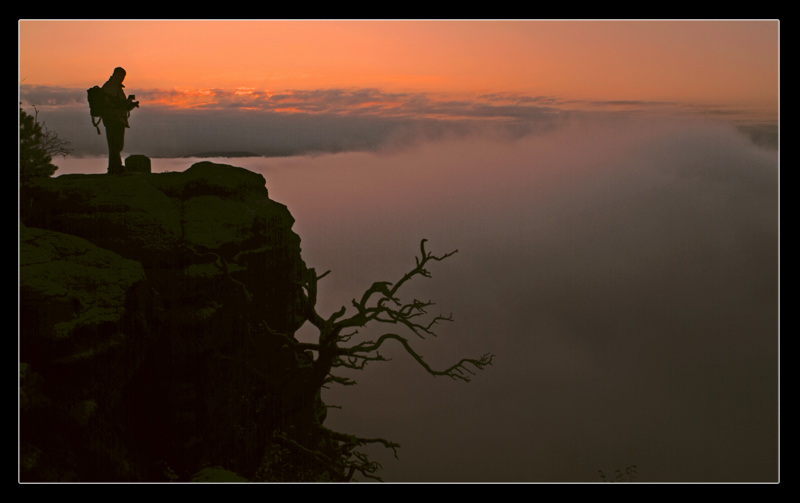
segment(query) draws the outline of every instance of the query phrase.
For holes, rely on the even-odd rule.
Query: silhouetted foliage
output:
[[[351,300],[356,312],[345,318],[346,306],[325,319],[316,312],[317,282],[331,271],[318,276],[313,268],[308,269],[304,284],[307,319],[317,328],[320,334],[316,343],[304,343],[270,330],[270,334],[282,336],[298,355],[315,353],[316,357],[311,364],[306,393],[318,395],[320,389],[330,384],[355,385],[356,381],[331,373],[336,368],[362,370],[368,362],[388,360],[378,352],[385,342],[394,341],[400,344],[406,352],[430,374],[468,382],[474,372],[492,364],[493,355],[486,354],[477,359],[466,358],[443,370],[435,370],[426,363],[421,355],[415,351],[407,338],[395,333],[385,333],[376,339],[355,343],[349,341],[359,333],[356,329],[371,323],[397,325],[422,338],[436,335],[432,328],[439,322],[452,320],[451,316],[436,316],[426,322],[427,309],[434,304],[415,299],[406,303],[399,299],[398,292],[405,283],[417,276],[431,277],[426,267],[429,263],[441,261],[455,254],[457,250],[438,257],[425,250],[425,240],[421,240],[421,256],[416,258],[416,266],[396,282],[374,282],[358,300]],[[370,461],[367,455],[355,449],[368,444],[380,444],[397,454],[398,444],[382,438],[364,438],[332,431],[319,424],[319,431],[323,441],[320,448],[305,446],[285,436],[281,436],[279,440],[284,445],[293,447],[315,461],[329,467],[331,472],[338,475],[339,480],[350,481],[356,472],[368,478],[381,480],[376,474],[381,468],[380,464]]]
[[[69,142],[60,138],[55,132],[48,130],[45,124],[38,121],[38,110],[34,109],[36,114],[32,115],[25,112],[20,105],[20,115],[19,120],[20,126],[19,139],[20,143],[19,156],[20,182],[25,183],[33,179],[52,176],[58,168],[52,162],[52,156],[61,156],[65,157],[72,152]]]

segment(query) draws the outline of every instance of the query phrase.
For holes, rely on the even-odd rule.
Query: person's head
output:
[[[121,83],[124,79],[126,75],[126,71],[122,68],[120,67],[116,67],[113,72],[112,77],[113,78]]]

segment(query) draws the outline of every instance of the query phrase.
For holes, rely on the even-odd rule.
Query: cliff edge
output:
[[[183,172],[112,175],[71,175],[41,179],[23,188],[20,194],[20,480],[25,481],[137,481],[208,480],[208,473],[234,473],[227,480],[316,479],[323,471],[306,464],[289,470],[277,440],[313,434],[313,426],[322,423],[325,408],[318,395],[311,396],[301,387],[311,355],[297,355],[286,342],[306,320],[302,282],[306,269],[300,253],[300,238],[291,230],[294,220],[285,206],[270,199],[262,175],[228,165],[200,162]]]

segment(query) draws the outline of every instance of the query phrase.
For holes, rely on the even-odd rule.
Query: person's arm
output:
[[[118,90],[110,86],[103,86],[103,90],[105,91],[107,98],[108,103],[111,107],[121,109],[119,110],[128,111],[129,109],[128,101],[123,91],[122,90]]]

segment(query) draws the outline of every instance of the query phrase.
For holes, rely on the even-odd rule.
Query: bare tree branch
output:
[[[385,333],[375,340],[350,344],[351,339],[359,334],[357,329],[371,323],[401,326],[421,338],[438,335],[433,331],[438,322],[453,321],[452,315],[437,315],[429,318],[428,311],[435,304],[431,301],[413,300],[407,303],[400,299],[399,290],[415,276],[431,277],[428,267],[430,263],[444,260],[455,254],[457,250],[438,256],[426,251],[424,238],[420,244],[420,255],[415,258],[415,266],[395,282],[381,281],[375,282],[357,299],[352,299],[351,304],[355,311],[348,315],[345,305],[325,319],[316,310],[318,281],[328,275],[330,270],[318,276],[314,269],[308,269],[301,284],[305,294],[305,318],[320,332],[316,343],[301,343],[289,335],[276,332],[264,326],[268,333],[278,337],[297,353],[315,352],[316,356],[307,379],[303,384],[310,396],[318,396],[319,389],[331,384],[350,386],[357,383],[352,379],[332,374],[331,369],[340,368],[362,371],[369,362],[389,360],[378,352],[384,343],[391,340],[398,342],[409,355],[431,375],[448,377],[468,383],[475,372],[492,364],[493,355],[487,353],[478,359],[466,358],[443,370],[437,370],[428,365],[406,338],[395,333]],[[320,424],[319,428],[328,442],[323,448],[325,454],[291,439],[298,449],[317,460],[335,466],[331,470],[349,481],[356,472],[372,479],[381,480],[376,474],[381,464],[370,461],[367,455],[355,450],[359,446],[378,443],[392,450],[396,458],[399,445],[382,438],[363,438],[331,431]]]
[[[377,350],[386,340],[396,340],[403,346],[407,353],[413,357],[429,374],[436,376],[445,376],[468,382],[472,379],[467,374],[476,375],[466,364],[470,364],[477,369],[481,370],[487,366],[491,365],[494,356],[490,354],[484,354],[480,359],[471,359],[467,358],[463,359],[454,365],[442,371],[438,371],[431,368],[415,350],[410,345],[406,339],[396,334],[384,334],[375,342],[367,342],[348,348],[342,348],[342,354],[349,356],[357,355],[360,353],[370,353]]]
[[[317,368],[317,378],[326,383],[335,382],[350,385],[353,381],[327,377],[332,367],[342,367],[360,370],[370,361],[387,361],[377,351],[386,340],[395,340],[431,375],[448,377],[469,382],[474,369],[480,370],[491,364],[494,356],[487,354],[477,359],[467,358],[442,371],[431,368],[411,346],[406,338],[394,333],[383,334],[376,342],[363,342],[349,347],[344,346],[358,331],[342,335],[344,328],[362,327],[371,322],[404,326],[413,333],[423,339],[427,336],[437,336],[433,329],[438,322],[453,321],[452,316],[437,315],[426,322],[421,320],[428,314],[428,309],[435,304],[430,301],[422,301],[415,299],[405,304],[398,298],[398,290],[415,276],[431,277],[427,267],[431,261],[441,261],[455,254],[458,249],[438,257],[424,248],[427,240],[423,239],[420,244],[420,256],[414,258],[417,265],[396,282],[381,281],[375,282],[365,291],[359,300],[353,299],[352,304],[357,312],[348,317],[342,318],[346,312],[345,306],[325,320],[315,311],[317,286],[316,281],[328,273],[318,276],[312,268],[307,275],[304,287],[308,295],[307,300],[310,320],[320,330],[319,343],[312,348],[321,352],[315,364]]]
[[[48,129],[45,122],[41,121],[42,131],[42,135],[40,139],[40,146],[50,157],[61,156],[65,158],[73,152],[70,141],[60,138],[57,133]],[[38,122],[38,115],[39,111],[34,106],[35,115],[34,117],[36,122]]]
[[[364,446],[371,443],[379,443],[387,448],[392,449],[395,458],[398,458],[397,451],[400,447],[400,445],[382,438],[364,438],[353,435],[333,431],[323,426],[322,430],[332,439],[352,448],[359,446]]]

